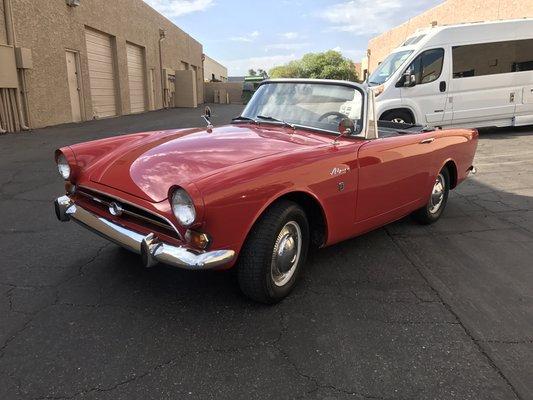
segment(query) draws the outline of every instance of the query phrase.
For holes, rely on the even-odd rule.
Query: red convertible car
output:
[[[424,225],[435,222],[443,213],[450,191],[476,170],[472,164],[477,145],[478,131],[469,129],[431,130],[423,127],[374,120],[374,94],[369,88],[349,82],[314,80],[269,80],[262,84],[242,113],[227,126],[147,132],[108,138],[64,147],[56,151],[55,157],[60,175],[65,179],[66,194],[55,201],[56,214],[60,221],[72,220],[121,246],[140,254],[146,267],[161,263],[192,270],[236,268],[240,287],[245,294],[256,301],[274,303],[288,295],[301,272],[310,246],[328,246],[364,233],[411,214]]]

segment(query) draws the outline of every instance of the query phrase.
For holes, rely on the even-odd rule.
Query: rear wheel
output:
[[[447,168],[444,168],[437,176],[429,199],[426,205],[413,213],[413,218],[422,224],[430,224],[436,222],[441,217],[446,205],[450,188],[450,176]]]
[[[410,113],[406,111],[402,110],[394,110],[386,112],[382,115],[380,119],[385,121],[389,121],[397,123],[411,124],[415,123],[414,119]]]
[[[280,201],[269,208],[253,228],[240,253],[237,271],[240,288],[245,295],[256,301],[270,304],[278,302],[288,295],[294,287],[307,255],[309,244],[309,225],[305,213],[296,203],[289,201]]]

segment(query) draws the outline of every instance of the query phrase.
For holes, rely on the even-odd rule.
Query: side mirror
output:
[[[339,138],[341,136],[347,136],[351,135],[354,131],[355,129],[355,125],[352,119],[348,118],[342,118],[339,123],[338,128],[340,134]]]
[[[211,107],[206,106],[205,108],[204,115],[203,117],[208,121],[210,121],[212,113],[211,109],[209,108]]]
[[[213,127],[213,126],[210,121],[212,113],[210,107],[206,106],[204,111],[204,115],[202,115],[202,117],[205,121],[207,125],[207,131],[210,132],[212,131]]]
[[[412,87],[416,85],[416,75],[412,74],[410,70],[406,70],[399,80],[396,85],[396,87]]]

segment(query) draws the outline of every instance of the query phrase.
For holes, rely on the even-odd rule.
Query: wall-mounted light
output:
[[[66,4],[71,7],[75,7],[80,5],[80,0],[66,0]]]

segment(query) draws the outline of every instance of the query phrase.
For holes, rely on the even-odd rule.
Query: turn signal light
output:
[[[185,238],[188,243],[189,243],[194,247],[199,249],[204,250],[209,246],[210,240],[207,234],[199,232],[192,230],[187,230],[185,234]]]
[[[65,187],[66,193],[71,195],[75,193],[77,188],[75,187],[77,186],[69,181],[66,181],[65,183]]]

